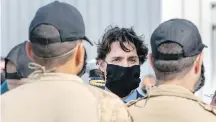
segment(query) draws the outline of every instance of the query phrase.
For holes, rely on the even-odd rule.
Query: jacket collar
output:
[[[201,101],[201,99],[200,99],[193,94],[190,90],[179,85],[169,85],[165,84],[167,85],[162,85],[156,86],[148,90],[147,96],[149,97],[164,96],[173,96],[185,98],[190,99],[196,101]]]

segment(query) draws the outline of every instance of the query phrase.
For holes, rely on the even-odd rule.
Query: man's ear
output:
[[[73,57],[75,60],[74,59],[75,65],[76,68],[74,69],[77,69],[77,73],[82,70],[84,63],[85,51],[83,41],[80,41],[78,45],[77,49],[75,49],[75,51],[73,55]]]
[[[101,59],[100,58],[97,62],[99,66],[99,70],[103,72],[103,74],[106,70],[105,62]]]
[[[194,67],[195,70],[195,73],[198,74],[202,73],[201,72],[203,61],[203,52],[201,53],[197,56],[195,63],[194,64],[195,69]]]
[[[33,61],[34,61],[34,60],[33,56],[30,42],[27,42],[25,48],[26,46],[26,52],[28,57]]]
[[[149,56],[149,61],[152,68],[154,69],[153,60],[152,53],[150,53]]]

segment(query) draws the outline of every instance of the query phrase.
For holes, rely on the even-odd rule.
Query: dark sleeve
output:
[[[1,94],[3,94],[8,91],[8,89],[7,82],[5,80],[1,85]]]
[[[1,85],[5,80],[5,72],[1,72]]]

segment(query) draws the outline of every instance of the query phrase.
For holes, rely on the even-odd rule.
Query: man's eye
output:
[[[119,59],[114,59],[113,62],[118,62],[122,60]]]
[[[130,62],[135,63],[138,61],[136,59],[132,59],[131,61],[130,59]]]

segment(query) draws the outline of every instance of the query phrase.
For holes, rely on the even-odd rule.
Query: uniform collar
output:
[[[29,77],[25,79],[21,79],[24,81],[28,82],[41,81],[70,81],[81,82],[81,83],[83,82],[80,77],[79,77],[75,75],[63,73],[56,73],[52,72],[54,73],[37,73],[29,75]]]
[[[173,96],[186,98],[197,101],[201,101],[200,99],[193,94],[190,90],[179,85],[169,85],[165,84],[167,85],[162,85],[156,86],[152,88],[149,90],[148,91],[147,95],[148,97],[163,96]]]
[[[28,76],[27,80],[24,79],[24,81],[36,81],[34,80],[41,81],[60,81],[58,80],[63,81],[75,81],[82,82],[81,78],[75,75],[63,73],[59,73],[55,72],[56,70],[56,68],[48,69],[46,69],[46,67],[36,63],[32,62],[28,64],[28,67],[31,69],[36,70]]]
[[[175,92],[179,93],[183,93],[192,94],[193,96],[193,93],[188,89],[182,86],[173,84],[163,84],[165,85],[160,85],[155,87],[154,86],[152,90],[154,90],[156,88],[157,91],[158,89],[162,91]]]

